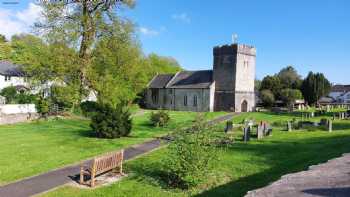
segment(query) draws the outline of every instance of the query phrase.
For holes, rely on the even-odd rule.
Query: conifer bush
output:
[[[125,105],[121,104],[114,107],[108,104],[99,104],[96,110],[98,110],[94,114],[91,119],[91,123],[90,125],[97,137],[102,138],[110,138],[108,139],[118,138],[129,135],[131,131],[132,127],[132,120],[129,111]]]

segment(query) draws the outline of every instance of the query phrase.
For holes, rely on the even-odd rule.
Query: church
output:
[[[199,112],[214,111],[222,111],[245,112],[253,111],[255,107],[255,93],[254,89],[255,81],[256,48],[254,47],[242,44],[233,44],[214,47],[213,52],[214,57],[212,70],[187,71],[180,71],[175,74],[161,74],[157,75],[149,82],[146,94],[146,107],[150,109],[159,109],[185,111],[195,111]]]

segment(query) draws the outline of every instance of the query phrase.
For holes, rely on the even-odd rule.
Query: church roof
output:
[[[331,90],[331,92],[349,92],[350,90],[350,85],[334,85]]]
[[[168,83],[174,76],[174,74],[157,74],[159,75],[155,76],[149,84],[148,87],[151,88],[165,88]]]
[[[1,75],[14,76],[23,76],[25,75],[23,71],[21,70],[20,65],[14,64],[9,61],[5,61],[3,60],[1,61],[0,62],[0,73]]]
[[[213,71],[211,70],[202,70],[198,71],[181,71],[177,73],[167,86],[167,88],[189,88],[187,89],[194,88],[209,88],[213,81]]]

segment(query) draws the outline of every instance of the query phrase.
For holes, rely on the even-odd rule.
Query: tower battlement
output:
[[[247,55],[256,56],[256,49],[255,47],[243,44],[233,44],[229,45],[225,45],[219,46],[214,47],[213,51],[213,55],[215,56],[226,55],[234,55],[238,53],[239,53]]]

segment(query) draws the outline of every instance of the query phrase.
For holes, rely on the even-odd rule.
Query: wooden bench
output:
[[[124,151],[122,150],[120,151],[111,153],[104,155],[103,156],[94,158],[92,163],[91,166],[81,165],[80,174],[80,184],[86,184],[85,179],[84,181],[84,176],[87,175],[91,177],[90,186],[93,187],[95,186],[95,180],[96,176],[97,176],[111,170],[118,168],[119,173],[122,174],[123,153]]]

